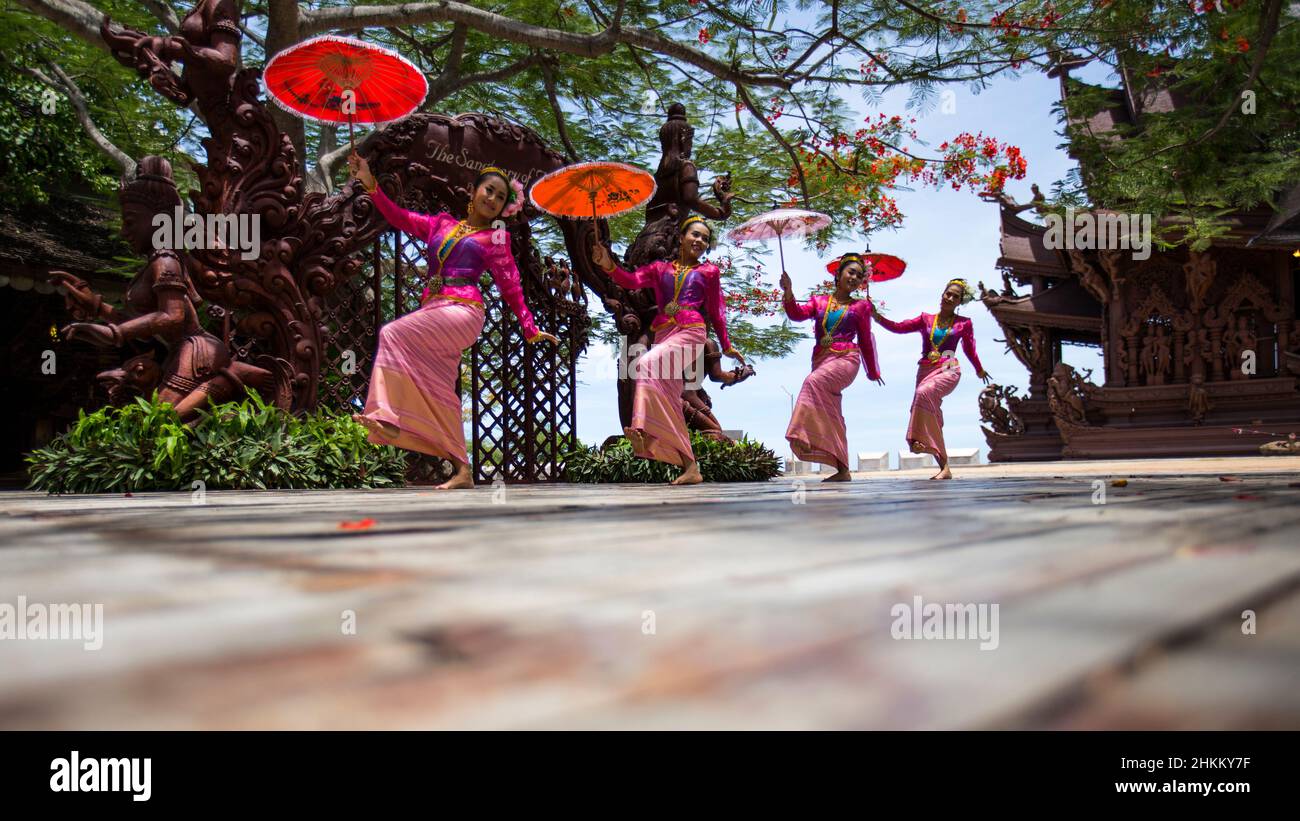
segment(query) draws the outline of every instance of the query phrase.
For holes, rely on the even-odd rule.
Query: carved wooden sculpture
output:
[[[357,274],[363,262],[354,252],[386,228],[358,187],[330,196],[306,193],[292,141],[274,123],[260,97],[259,72],[240,68],[239,0],[202,0],[183,20],[178,36],[158,37],[114,26],[106,17],[100,31],[118,61],[137,70],[156,90],[180,106],[197,105],[212,134],[204,143],[209,163],[196,167],[201,189],[190,192],[196,214],[248,214],[260,221],[261,246],[250,260],[226,248],[190,249],[197,269],[192,280],[199,295],[239,314],[239,331],[264,341],[274,357],[288,364],[289,394],[282,400],[295,410],[314,407],[322,353],[320,321],[324,302],[339,283]],[[172,68],[177,62],[184,66],[178,76]]]
[[[628,271],[657,260],[677,258],[680,241],[680,222],[693,212],[714,220],[726,219],[732,213],[729,177],[723,176],[714,181],[712,188],[717,204],[711,203],[701,197],[697,168],[691,158],[694,129],[688,121],[684,104],[674,103],[669,106],[666,120],[660,130],[661,158],[655,174],[657,190],[647,206],[645,225],[630,246],[623,264]],[[617,329],[629,339],[648,346],[650,341],[646,333],[657,309],[651,290],[629,291],[610,281],[602,271],[594,270],[595,275],[604,281],[595,289],[614,318]],[[713,435],[720,435],[721,426],[711,412],[711,403],[703,392],[687,390],[683,394],[683,408],[689,428]],[[626,427],[631,421],[634,380],[621,378],[617,381],[621,424]],[[729,384],[741,381],[754,373],[751,366],[728,372]],[[714,381],[722,381],[720,374]]]
[[[189,420],[210,400],[221,402],[240,397],[249,385],[268,398],[275,397],[277,384],[288,391],[286,363],[267,359],[265,368],[233,360],[224,341],[205,331],[199,323],[197,305],[201,301],[191,278],[197,264],[185,250],[154,246],[155,216],[172,217],[180,201],[167,160],[152,156],[141,159],[135,177],[123,184],[120,194],[123,215],[122,234],[134,252],[148,259],[127,288],[125,305],[119,309],[105,303],[102,296],[89,290],[85,282],[63,271],[50,272],[52,280],[66,289],[66,303],[78,321],[63,329],[64,338],[120,348],[134,342],[158,339],[167,344],[167,353],[160,363],[151,352],[131,357],[122,367],[99,374],[98,379],[107,390],[111,404],[120,405],[139,395],[147,397],[156,389],[161,400],[173,404],[183,420]]]

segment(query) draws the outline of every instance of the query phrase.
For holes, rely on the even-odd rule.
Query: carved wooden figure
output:
[[[268,369],[233,360],[224,341],[205,331],[199,323],[197,305],[201,300],[190,277],[195,263],[187,252],[156,243],[155,216],[173,217],[180,200],[168,161],[151,155],[140,160],[135,178],[123,184],[120,194],[123,236],[134,252],[148,259],[127,288],[125,305],[119,309],[105,303],[102,296],[89,290],[85,282],[62,271],[51,272],[52,281],[66,288],[66,300],[72,313],[81,320],[62,329],[64,338],[120,348],[133,342],[158,339],[168,346],[164,361],[157,362],[150,353],[131,357],[122,367],[101,373],[98,378],[113,404],[122,404],[137,396],[147,397],[156,389],[161,400],[173,404],[183,420],[190,420],[210,400],[220,402],[240,397],[249,385],[270,399],[276,394],[273,371],[281,373],[280,384],[288,388],[284,363],[267,362]]]

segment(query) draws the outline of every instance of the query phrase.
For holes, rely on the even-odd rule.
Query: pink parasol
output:
[[[782,208],[770,211],[755,217],[729,231],[727,236],[734,242],[743,242],[776,238],[778,242],[782,270],[785,270],[782,237],[803,237],[816,232],[831,224],[831,218],[823,213],[800,209]]]

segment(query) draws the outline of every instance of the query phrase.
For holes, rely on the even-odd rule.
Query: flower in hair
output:
[[[504,219],[512,216],[520,210],[524,203],[524,188],[522,184],[512,177],[509,181],[509,185],[511,189],[511,194],[508,198],[508,202],[501,214]]]

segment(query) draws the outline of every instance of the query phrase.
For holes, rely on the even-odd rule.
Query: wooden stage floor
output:
[[[25,602],[103,604],[103,647],[89,651],[75,640],[0,639],[0,728],[113,729],[400,728],[1300,728],[1300,459],[1260,459],[1064,464],[958,469],[955,482],[932,483],[894,473],[835,487],[784,479],[760,485],[483,487],[468,491],[211,492],[197,505],[188,493],[60,497],[18,491],[0,493],[0,607]],[[976,605],[959,612],[986,616],[984,637],[958,637],[895,639],[903,623],[941,630],[925,606]]]

